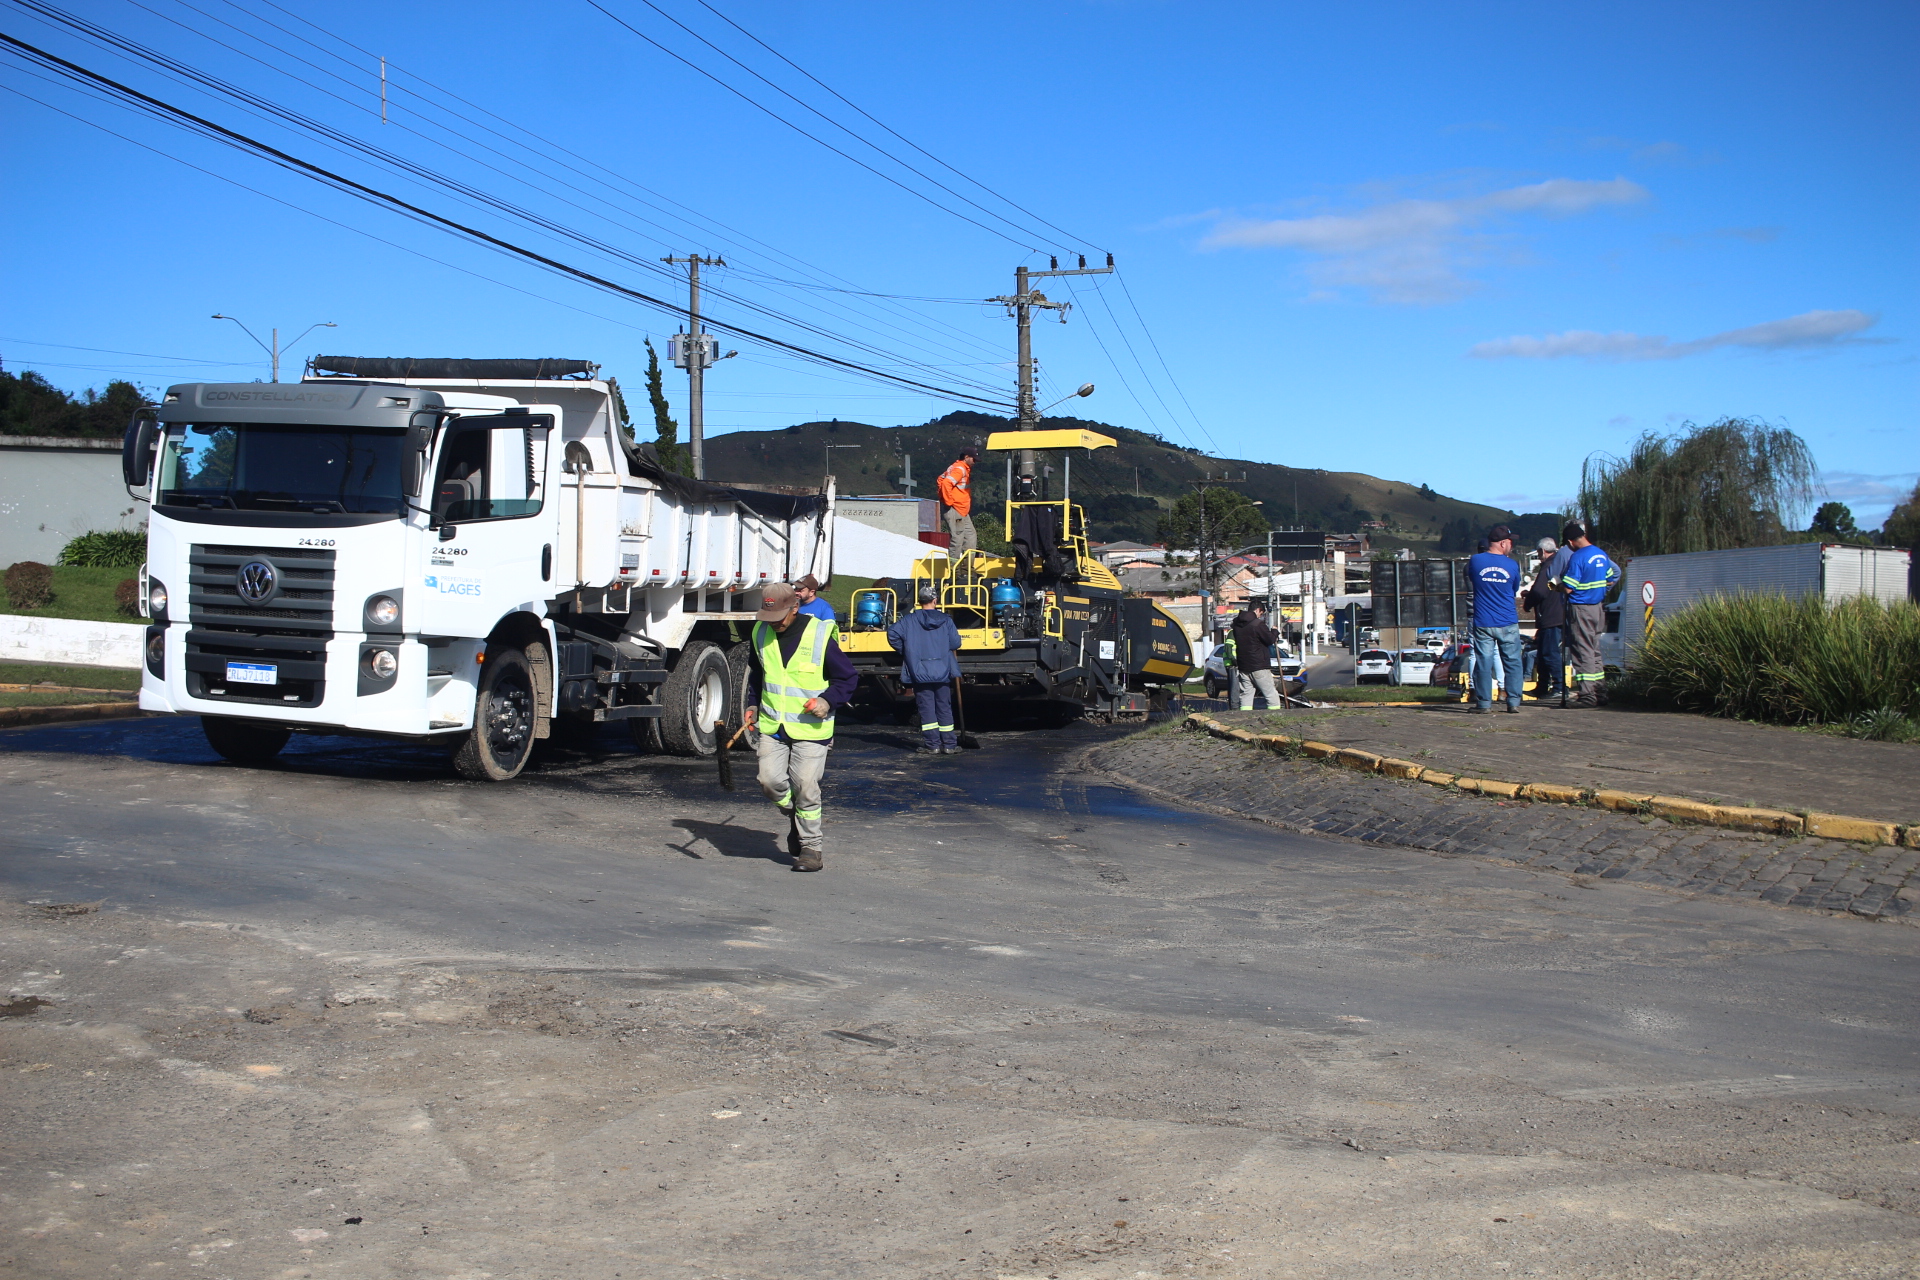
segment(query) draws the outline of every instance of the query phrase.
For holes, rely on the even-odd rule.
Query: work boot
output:
[[[793,856],[792,869],[797,872],[816,872],[823,869],[823,860],[820,851],[803,849]]]
[[[939,747],[930,745],[921,745],[916,750],[917,754],[932,755],[939,755],[944,753],[943,749]]]
[[[1505,713],[1510,714],[1519,714],[1519,706],[1509,703],[1504,706]]]
[[[1468,708],[1468,714],[1489,714],[1489,708],[1478,705],[1473,705]]]

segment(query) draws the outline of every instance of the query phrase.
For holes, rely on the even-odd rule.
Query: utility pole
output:
[[[703,387],[705,370],[718,360],[717,339],[703,333],[701,326],[699,272],[702,265],[725,267],[724,258],[693,255],[685,257],[668,257],[661,260],[667,264],[689,266],[688,332],[675,335],[670,342],[670,356],[672,363],[687,370],[689,378],[689,403],[688,416],[690,456],[694,479],[704,479],[704,444]]]
[[[1209,634],[1214,630],[1211,610],[1210,543],[1207,525],[1208,516],[1206,494],[1209,488],[1219,485],[1246,483],[1245,475],[1237,480],[1225,477],[1215,478],[1208,476],[1192,482],[1198,495],[1199,543],[1198,551],[1199,591],[1203,630]]]
[[[1072,303],[1050,301],[1045,294],[1031,288],[1032,281],[1046,277],[1103,274],[1114,272],[1113,255],[1107,254],[1105,267],[1087,268],[1085,255],[1079,255],[1077,268],[1060,269],[1057,257],[1050,258],[1050,269],[1031,272],[1024,264],[1016,268],[1014,295],[987,299],[1006,306],[1017,323],[1017,430],[1028,431],[1037,429],[1039,419],[1034,392],[1034,366],[1031,343],[1031,314],[1035,309],[1059,311],[1063,324]],[[1035,456],[1033,450],[1021,450],[1019,457],[1020,489],[1030,496],[1034,488]]]

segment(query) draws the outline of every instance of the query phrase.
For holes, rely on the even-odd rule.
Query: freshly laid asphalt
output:
[[[985,731],[983,751],[930,760],[892,726],[844,726],[828,773],[828,870],[794,874],[742,756],[739,792],[720,791],[710,762],[639,758],[610,734],[501,787],[462,782],[425,749],[330,738],[297,740],[273,769],[238,769],[213,757],[192,721],[146,719],[0,733],[0,875],[12,903],[101,903],[83,917],[20,911],[3,923],[12,990],[52,1002],[11,1025],[21,1152],[3,1179],[15,1266],[43,1275],[170,1260],[215,1222],[230,1275],[561,1275],[548,1250],[565,1239],[567,1274],[694,1276],[1607,1275],[1902,1275],[1920,1238],[1920,930],[1646,890],[1287,832],[1154,799],[1088,771],[1084,752],[1123,730]],[[286,1170],[300,1107],[325,1116],[414,1108],[441,1148],[403,1146],[400,1126],[315,1127],[296,1143],[340,1144],[322,1182],[376,1233],[300,1219],[315,1202],[263,1190]],[[233,1177],[195,1180],[165,1112],[211,1076],[295,1080],[273,1117],[191,1108],[197,1145]],[[590,1194],[554,1169],[600,1167],[671,1141],[703,1171]],[[550,1077],[543,1138],[455,1123],[461,1105]],[[758,1108],[793,1142],[764,1150],[646,1131]],[[405,1042],[421,1071],[376,1085],[365,1062]],[[129,1067],[64,1094],[111,1034]],[[466,1035],[524,1062],[469,1080]],[[246,1020],[269,979],[300,1016]],[[849,1209],[847,1151],[879,1181]],[[938,1141],[907,1111],[946,1101]],[[113,1185],[111,1213],[66,1185]],[[442,1014],[444,983],[485,993]],[[538,1232],[497,1225],[537,1201]],[[549,1058],[557,1026],[588,1048]]]

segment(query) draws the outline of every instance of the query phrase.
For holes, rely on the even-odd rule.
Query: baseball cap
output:
[[[780,622],[797,604],[797,595],[790,585],[783,583],[775,583],[763,589],[760,607],[756,615],[757,620],[765,622]]]
[[[1509,527],[1504,524],[1498,524],[1489,529],[1487,539],[1490,544],[1502,541],[1511,541],[1513,536]]]

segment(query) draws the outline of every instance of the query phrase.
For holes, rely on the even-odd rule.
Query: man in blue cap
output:
[[[1473,701],[1470,714],[1490,713],[1496,669],[1501,670],[1506,713],[1517,714],[1521,703],[1523,678],[1523,647],[1516,606],[1522,571],[1511,557],[1512,533],[1503,523],[1488,530],[1485,550],[1469,560],[1469,575],[1473,583]]]

